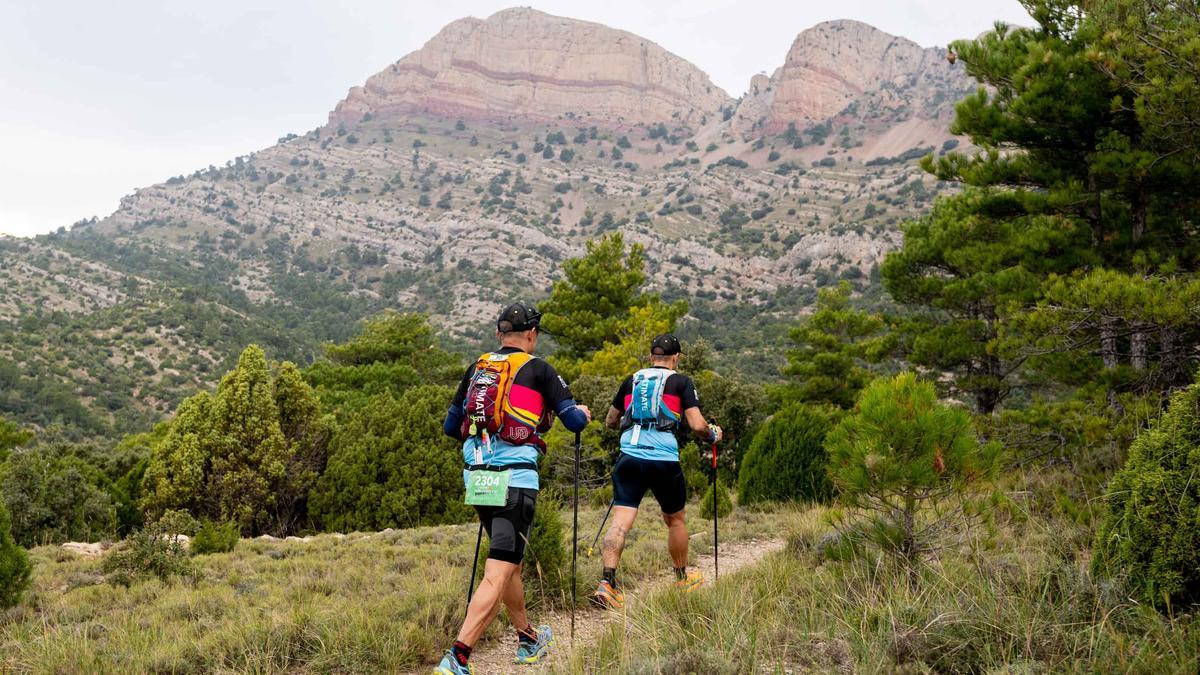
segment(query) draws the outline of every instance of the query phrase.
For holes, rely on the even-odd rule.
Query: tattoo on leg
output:
[[[627,531],[626,529],[616,525],[614,525],[606,535],[603,541],[603,552],[611,552],[619,554],[622,551]]]

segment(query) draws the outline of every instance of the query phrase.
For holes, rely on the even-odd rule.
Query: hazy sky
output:
[[[0,233],[28,235],[51,230],[94,215],[105,216],[132,190],[269,146],[281,136],[318,127],[347,90],[421,45],[447,23],[464,16],[484,17],[513,4],[502,0],[441,1],[361,0],[341,2],[310,0],[75,0],[0,0]],[[930,46],[977,35],[999,18],[1015,24],[1031,22],[1017,0],[838,0],[833,2],[730,0],[547,0],[533,6],[549,13],[594,21],[640,34],[699,66],[733,97],[742,94],[752,74],[779,66],[797,32],[825,20],[851,17]]]

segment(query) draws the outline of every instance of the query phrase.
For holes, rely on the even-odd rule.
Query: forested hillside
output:
[[[134,193],[113,216],[32,241],[3,241],[7,296],[0,305],[0,514],[0,605],[0,669],[87,670],[93,653],[64,647],[85,634],[107,655],[137,644],[129,662],[147,670],[245,669],[281,672],[423,668],[451,638],[463,609],[450,585],[479,563],[466,554],[461,442],[441,430],[455,382],[478,352],[491,346],[496,307],[510,298],[536,301],[548,333],[537,350],[568,380],[575,399],[602,415],[623,378],[644,364],[652,337],[677,331],[685,347],[677,369],[695,380],[705,416],[725,430],[720,444],[681,446],[691,530],[774,542],[765,560],[689,594],[649,590],[551,666],[571,672],[756,672],[762,669],[929,672],[1195,672],[1200,654],[1195,618],[1200,596],[1200,201],[1200,7],[1196,2],[1028,0],[1032,27],[1005,26],[934,52],[840,21],[800,35],[783,67],[735,105],[689,64],[631,35],[521,9],[453,23],[428,44],[351,92],[323,127],[250,156]],[[585,531],[568,541],[563,511],[578,475],[588,521],[611,501],[617,433],[593,423],[575,440],[560,424],[548,432],[524,578],[541,612],[572,608],[568,559],[588,551]],[[591,64],[571,32],[585,28],[634,55],[598,86],[579,72],[508,71],[461,57],[459,44],[485,55],[524,34]],[[797,85],[828,74],[819,45],[845,46],[848,35],[879,63],[857,76],[875,83],[832,118]],[[640,519],[630,562],[637,586],[668,570],[655,518]],[[860,151],[938,123],[944,127],[885,157]],[[98,542],[81,563],[66,549],[23,549],[75,540]],[[132,617],[144,610],[180,638],[163,641]],[[489,81],[544,91],[545,100],[487,91]],[[114,630],[88,600],[120,598]],[[380,642],[375,609],[408,637]],[[561,110],[598,101],[593,121]],[[193,629],[210,621],[217,637],[206,643]],[[364,596],[366,612],[342,593]]]
[[[850,279],[870,306],[881,302],[877,264],[900,240],[900,223],[923,212],[951,185],[922,173],[916,162],[927,154],[944,155],[962,142],[946,131],[953,102],[973,89],[974,81],[936,51],[849,21],[823,24],[800,35],[779,75],[738,102],[724,95],[690,64],[667,52],[632,51],[629,58],[665,64],[652,83],[592,55],[634,35],[528,10],[507,10],[485,20],[453,24],[423,48],[372,78],[367,95],[352,91],[322,128],[282,137],[277,145],[134,191],[110,217],[81,222],[35,241],[0,239],[0,261],[8,292],[0,304],[1,368],[21,372],[0,402],[0,411],[31,425],[64,424],[82,437],[146,429],[198,384],[211,386],[247,342],[259,343],[275,358],[311,363],[322,341],[348,338],[355,321],[387,308],[430,314],[444,345],[463,355],[481,348],[489,315],[511,298],[544,299],[564,260],[580,254],[586,241],[615,231],[646,247],[649,286],[669,299],[687,299],[691,310],[679,327],[686,337],[704,336],[719,353],[760,380],[778,374],[787,325],[811,307],[817,288]],[[535,88],[534,102],[479,100],[430,85],[414,62],[445,63],[438,50],[461,50],[464,29],[486,50],[527,49],[529,44],[564,41],[561,67],[602,85],[567,81],[551,99],[544,72],[525,72],[503,60],[466,72],[461,59],[434,76],[482,78],[476,90],[503,96],[515,80]],[[848,73],[840,104],[822,107],[794,94],[833,69]],[[623,92],[643,85],[678,94],[666,108],[634,109]],[[868,69],[836,58],[854,44],[870,50],[880,62]],[[492,81],[486,68],[517,69],[502,81]]]

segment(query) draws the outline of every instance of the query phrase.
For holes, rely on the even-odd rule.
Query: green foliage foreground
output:
[[[0,501],[0,610],[12,607],[18,603],[29,584],[31,573],[31,566],[26,552],[13,539],[9,514],[3,503]]]
[[[828,458],[823,443],[833,424],[833,415],[830,411],[806,404],[794,404],[778,411],[763,426],[755,437],[746,455],[739,476],[739,503],[746,504],[768,501],[800,501],[821,502],[828,501],[833,495],[833,487],[827,475]]]
[[[1127,579],[1131,589],[1145,601],[1159,607],[1183,606],[1200,601],[1200,386],[1199,382],[1174,396],[1167,412],[1134,442],[1125,467],[1114,476],[1108,487],[1106,515],[1096,536],[1094,570]]]
[[[828,514],[822,507],[808,510],[778,525],[791,538],[787,549],[746,570],[722,575],[719,582],[688,595],[662,590],[640,598],[624,620],[610,623],[597,643],[576,651],[566,672],[677,673],[843,672],[948,673],[1027,672],[1192,673],[1200,657],[1200,638],[1193,618],[1169,619],[1116,593],[1111,587],[1090,577],[1078,546],[1088,538],[1088,527],[1057,515],[1037,514],[1012,504],[995,512],[992,526],[944,553],[939,564],[923,568],[913,584],[907,569],[873,557],[841,561],[823,556]],[[1069,474],[1057,474],[1050,481],[1070,481]]]
[[[829,452],[830,473],[844,502],[867,514],[866,528],[873,542],[911,563],[933,550],[935,537],[954,525],[958,505],[944,511],[938,507],[961,496],[970,482],[993,476],[999,448],[993,443],[980,448],[971,425],[971,417],[965,409],[939,403],[933,384],[919,381],[913,373],[902,373],[894,378],[877,380],[861,392],[855,411],[830,432],[825,442]],[[922,520],[921,513],[928,506],[937,515],[930,521]],[[850,521],[856,520],[854,513],[846,515]]]

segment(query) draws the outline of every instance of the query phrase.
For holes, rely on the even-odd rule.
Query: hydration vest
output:
[[[486,442],[488,436],[497,438],[513,445],[533,444],[543,452],[547,446],[537,433],[548,430],[552,420],[545,410],[541,394],[527,387],[515,384],[515,378],[522,367],[535,358],[524,352],[501,354],[488,352],[479,357],[467,386],[463,405],[465,414],[460,430],[461,441],[475,436]]]
[[[638,442],[642,430],[652,428],[659,431],[672,432],[678,427],[680,419],[679,413],[671,410],[664,399],[667,380],[675,371],[662,368],[647,368],[638,371],[633,375],[631,395],[621,420],[621,432],[634,428],[631,441],[635,446]]]

